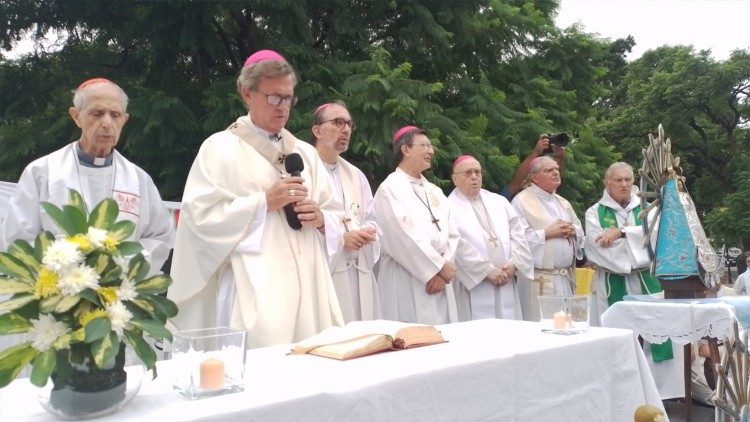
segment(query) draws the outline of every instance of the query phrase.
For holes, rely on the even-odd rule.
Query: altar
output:
[[[541,332],[538,323],[487,319],[468,322],[438,326],[448,343],[406,350],[386,352],[348,361],[340,361],[309,355],[287,355],[289,345],[250,350],[246,354],[246,384],[243,392],[191,401],[187,400],[172,389],[173,375],[180,370],[167,361],[157,362],[159,377],[144,384],[138,396],[122,410],[106,419],[128,421],[223,420],[286,421],[355,420],[360,421],[425,420],[460,421],[491,420],[514,421],[558,421],[565,420],[632,421],[635,409],[643,403],[663,407],[643,353],[631,330],[593,327],[585,333],[568,336]],[[0,391],[0,420],[54,420],[37,403],[36,390],[27,379],[19,379]]]

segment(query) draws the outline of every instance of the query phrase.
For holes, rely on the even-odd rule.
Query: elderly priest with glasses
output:
[[[311,336],[328,327],[343,323],[326,258],[341,248],[341,206],[331,188],[328,175],[313,146],[298,139],[284,128],[295,100],[294,92],[297,76],[289,63],[278,52],[262,50],[251,55],[246,61],[237,81],[237,89],[250,114],[239,118],[225,130],[209,137],[202,145],[189,173],[184,192],[172,268],[173,284],[168,294],[178,305],[180,314],[173,321],[179,329],[227,326],[248,331],[248,346],[255,347],[295,342]]]
[[[486,318],[523,319],[516,284],[515,276],[518,271],[527,278],[533,278],[533,261],[525,236],[525,224],[505,197],[482,189],[482,167],[477,159],[469,155],[461,155],[454,161],[452,179],[456,187],[448,198],[453,215],[462,217],[455,219],[461,238],[457,256],[458,270],[454,284],[459,320],[463,321]]]
[[[447,199],[438,186],[429,182],[421,173],[430,168],[434,150],[430,141],[421,129],[414,126],[405,126],[395,132],[392,139],[394,160],[397,167],[379,187],[375,195],[375,212],[383,233],[383,252],[378,276],[382,311],[384,319],[427,324],[443,324],[457,321],[456,306],[453,289],[449,285],[456,272],[454,260],[459,237],[455,224],[451,220],[450,211]]]

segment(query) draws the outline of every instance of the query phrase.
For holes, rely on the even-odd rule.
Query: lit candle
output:
[[[213,389],[221,387],[224,385],[224,363],[222,360],[214,358],[209,358],[200,363],[200,387],[204,389]]]
[[[554,313],[553,317],[554,321],[554,329],[557,330],[562,330],[566,328],[567,323],[568,319],[567,314],[563,311],[559,311],[555,313]]]

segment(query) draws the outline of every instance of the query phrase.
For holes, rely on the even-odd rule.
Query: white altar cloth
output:
[[[640,347],[630,331],[607,328],[593,328],[586,333],[568,336],[541,333],[538,323],[489,319],[439,326],[448,343],[407,350],[382,353],[348,361],[340,361],[309,355],[288,356],[289,345],[247,351],[245,392],[189,401],[171,389],[172,373],[181,369],[171,367],[170,361],[158,362],[159,378],[145,384],[136,398],[108,420],[174,421],[179,420],[327,421],[350,420],[364,421],[423,420],[465,421],[486,420],[519,421],[631,421],[636,407],[646,403],[662,408],[662,404]],[[0,420],[52,420],[36,402],[35,389],[25,378],[0,391]]]
[[[707,336],[722,339],[730,336],[732,332],[732,324],[735,319],[734,307],[725,303],[679,303],[663,301],[656,302],[622,301],[614,304],[605,311],[601,318],[602,326],[629,329],[650,343],[661,343],[669,339],[673,341],[674,360],[655,363],[649,359],[649,365],[662,399],[684,397],[684,353],[682,345],[694,343]]]

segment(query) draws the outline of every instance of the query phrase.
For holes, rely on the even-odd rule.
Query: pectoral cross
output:
[[[435,225],[439,232],[441,229],[439,225],[439,219],[437,219],[433,214],[432,216],[432,223],[435,224]]]

